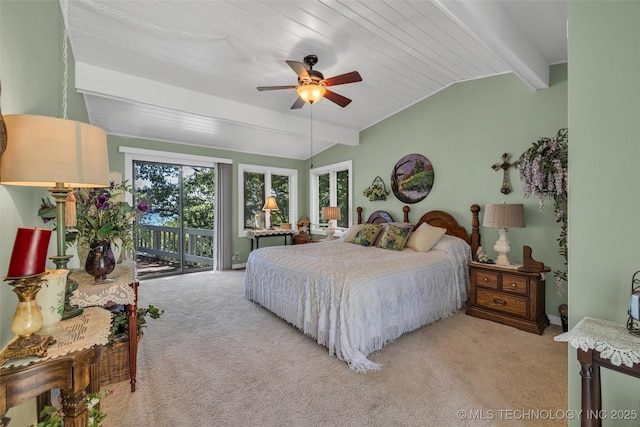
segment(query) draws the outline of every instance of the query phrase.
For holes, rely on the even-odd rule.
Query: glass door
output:
[[[134,161],[134,186],[136,194],[150,203],[151,211],[139,220],[136,242],[138,270],[139,277],[146,277],[175,274],[212,269],[214,260],[214,252],[215,172],[213,168],[140,161]]]

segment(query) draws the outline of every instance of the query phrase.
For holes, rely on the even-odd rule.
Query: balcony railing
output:
[[[140,224],[137,228],[136,246],[138,254],[144,254],[156,257],[170,260],[179,264],[181,259],[181,251],[180,228],[176,227]],[[213,266],[214,234],[213,230],[189,228],[184,228],[184,262],[201,264],[204,266]]]

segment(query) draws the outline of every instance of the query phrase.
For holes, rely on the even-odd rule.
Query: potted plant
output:
[[[130,379],[129,356],[129,347],[128,310],[123,305],[115,305],[110,308],[112,315],[111,331],[109,342],[103,351],[103,356],[100,362],[101,384],[104,385],[118,382]],[[143,330],[147,325],[147,315],[152,319],[158,319],[165,311],[152,305],[147,307],[138,307],[137,312],[137,341],[141,340],[143,335]]]
[[[83,188],[75,190],[77,224],[75,229],[79,238],[84,240],[79,241],[79,246],[86,243],[91,248],[87,258],[99,247],[105,247],[105,252],[109,252],[106,246],[115,245],[126,254],[131,254],[134,248],[134,219],[145,213],[150,211],[148,203],[144,200],[139,200],[135,206],[131,206],[124,197],[127,192],[133,194],[133,187],[125,181],[116,185],[113,181],[108,188]],[[86,259],[79,259],[83,264]]]
[[[363,191],[363,195],[371,201],[386,200],[386,196],[390,193],[386,188],[382,180],[379,176],[374,179],[373,183]]]

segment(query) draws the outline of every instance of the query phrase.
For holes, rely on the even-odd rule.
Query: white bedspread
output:
[[[367,359],[367,355],[382,348],[385,344],[408,332],[452,314],[461,308],[466,301],[469,280],[467,263],[471,260],[470,246],[461,239],[445,235],[431,251],[424,253],[407,250],[399,252],[373,247],[364,247],[339,240],[312,244],[261,248],[252,252],[247,263],[244,288],[245,298],[256,302],[292,324],[328,348],[330,354],[348,362],[351,368],[358,371],[377,370],[379,365]]]

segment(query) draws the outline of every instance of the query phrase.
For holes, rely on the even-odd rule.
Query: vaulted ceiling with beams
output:
[[[405,1],[357,0],[325,1],[221,0],[60,0],[75,62],[76,89],[85,96],[90,122],[111,134],[303,160],[335,144],[358,145],[359,132],[456,82],[513,72],[532,91],[548,87],[550,65],[567,61],[567,0],[488,0],[484,1],[432,0]],[[298,109],[290,109],[298,96],[294,88],[259,92],[257,86],[296,86],[299,78],[285,60],[301,61],[311,53],[319,58],[313,69],[322,72],[326,78],[357,70],[363,81],[330,87],[331,91],[353,100],[343,108],[326,98]]]

